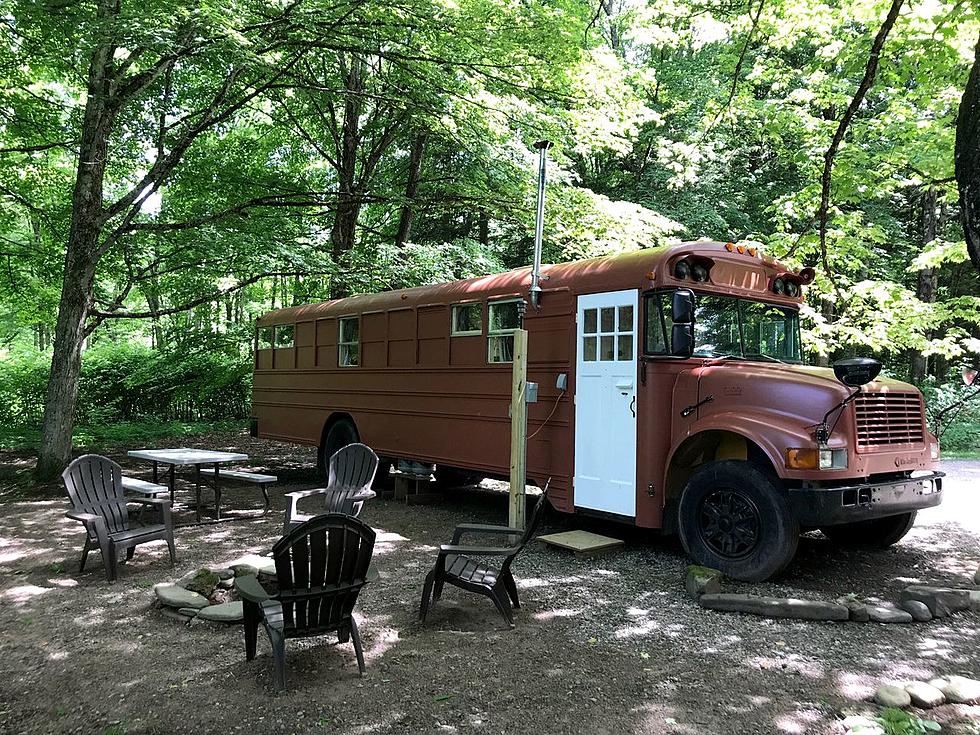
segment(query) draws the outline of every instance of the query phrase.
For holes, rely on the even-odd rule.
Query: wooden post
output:
[[[512,375],[511,426],[509,523],[511,527],[523,529],[525,525],[526,447],[527,415],[526,390],[527,368],[527,350],[528,334],[526,330],[518,329],[514,333],[514,341]]]

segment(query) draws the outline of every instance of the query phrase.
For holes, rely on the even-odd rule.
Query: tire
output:
[[[678,509],[679,536],[685,550],[697,563],[716,569],[735,579],[747,581],[763,581],[781,572],[794,557],[799,540],[799,525],[790,510],[785,494],[775,478],[746,461],[725,460],[710,463],[697,470],[684,488]]]
[[[325,434],[318,453],[318,465],[321,474],[325,481],[328,477],[329,460],[338,450],[347,445],[359,441],[359,437],[355,426],[349,419],[340,419],[331,425]]]
[[[819,529],[833,542],[843,546],[859,547],[886,548],[898,542],[911,530],[917,515],[916,510],[902,514],[865,521],[826,527]]]

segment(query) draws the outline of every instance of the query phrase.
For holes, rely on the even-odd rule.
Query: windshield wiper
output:
[[[780,359],[773,356],[767,355],[760,353],[748,353],[744,356],[747,358],[759,358],[764,360],[778,363],[783,364],[789,364],[784,361]]]
[[[752,361],[758,359],[762,361],[767,361],[782,364],[789,364],[778,358],[760,353],[750,353],[743,355],[729,354],[727,353],[706,358],[710,360],[709,365],[718,364],[727,360],[733,360]]]

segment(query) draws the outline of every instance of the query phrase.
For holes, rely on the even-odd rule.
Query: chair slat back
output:
[[[277,596],[282,604],[285,627],[292,633],[334,629],[349,618],[365,580],[373,553],[375,533],[371,527],[350,515],[331,513],[315,517],[293,528],[273,546],[279,592]]]
[[[331,490],[350,489],[360,489],[370,487],[377,469],[379,460],[374,451],[368,446],[358,443],[353,443],[343,447],[332,456],[329,463],[327,487]]]
[[[77,511],[95,514],[103,518],[110,533],[129,529],[129,519],[123,494],[121,466],[105,456],[89,454],[81,456],[70,463],[62,475],[73,509]]]

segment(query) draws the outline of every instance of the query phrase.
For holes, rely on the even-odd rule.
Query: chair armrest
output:
[[[105,521],[102,517],[96,514],[89,513],[78,511],[68,511],[65,515],[69,518],[87,524],[92,522]]]
[[[465,533],[479,533],[497,535],[521,535],[524,533],[523,529],[495,525],[475,524],[462,524],[457,526],[454,532],[451,543],[457,544]]]
[[[506,547],[492,547],[470,546],[462,546],[449,544],[440,546],[440,557],[449,554],[462,554],[488,556],[507,556],[520,551],[520,546]]]
[[[234,586],[237,593],[244,599],[259,604],[267,600],[271,599],[271,596],[262,586],[255,575],[245,575],[247,576],[236,577],[234,581]]]
[[[318,488],[302,491],[295,491],[284,494],[284,497],[297,500],[319,494],[326,494],[329,490],[326,488]]]

